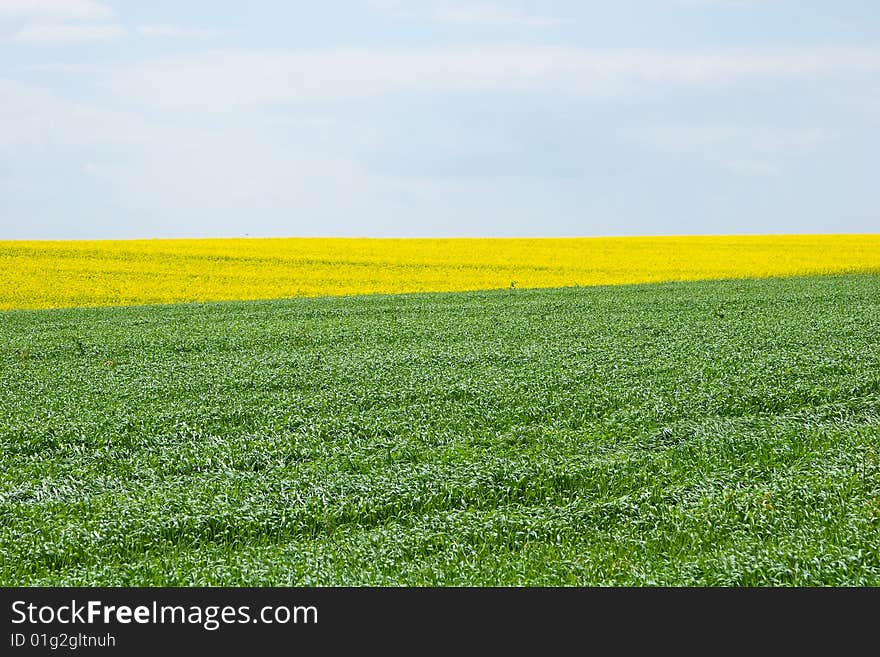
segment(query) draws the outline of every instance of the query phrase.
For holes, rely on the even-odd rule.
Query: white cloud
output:
[[[722,124],[660,124],[646,126],[633,136],[633,140],[668,154],[682,155],[717,166],[737,174],[755,176],[777,176],[782,174],[790,163],[813,156],[835,138],[828,130],[752,125]]]
[[[93,0],[0,0],[0,18],[9,19],[37,19],[58,21],[71,20],[96,20],[110,18],[113,14],[112,9],[104,3]]]
[[[674,4],[694,6],[719,7],[729,7],[733,8],[752,7],[760,5],[766,5],[771,4],[774,0],[671,0]]]
[[[133,114],[72,101],[50,89],[5,78],[0,78],[0,98],[4,99],[0,106],[0,149],[6,148],[13,152],[34,148],[38,151],[61,146],[67,147],[75,145],[93,147],[107,143],[122,144],[139,144],[160,143],[160,138],[167,138],[166,134],[157,132]]]
[[[6,40],[11,42],[32,45],[60,45],[99,41],[105,41],[120,38],[126,34],[125,29],[119,25],[111,24],[49,24],[27,25],[23,27]]]
[[[375,193],[376,182],[351,158],[327,148],[312,122],[304,120],[299,128],[296,149],[292,149],[251,121],[233,122],[222,126],[185,121],[183,125],[147,119],[136,112],[113,110],[90,103],[75,102],[47,88],[0,78],[0,159],[18,165],[0,172],[0,186],[28,188],[23,197],[42,207],[51,206],[54,198],[45,191],[58,180],[32,180],[29,167],[63,173],[65,180],[76,181],[75,190],[68,189],[63,198],[81,200],[70,213],[49,212],[63,218],[48,229],[36,224],[17,226],[0,225],[5,235],[75,236],[109,234],[173,235],[240,234],[239,218],[251,211],[264,218],[251,222],[249,230],[266,234],[319,234],[326,227],[319,219],[329,213],[352,217]],[[66,225],[77,212],[86,213],[85,233]],[[211,227],[191,219],[209,215],[213,217]],[[83,187],[101,190],[97,196],[81,196]],[[290,215],[291,206],[303,210],[297,218]],[[120,215],[126,217],[131,226],[120,225]],[[284,117],[291,121],[286,130],[296,129],[292,117]]]
[[[769,79],[807,78],[824,75],[873,74],[880,72],[880,48],[849,48],[739,49],[702,51],[636,50],[595,51],[575,48],[487,46],[483,47],[405,50],[373,49],[342,49],[290,52],[217,50],[186,57],[149,62],[120,71],[114,81],[116,88],[149,104],[159,105],[168,109],[222,111],[241,106],[329,100],[354,100],[407,90],[434,92],[530,92],[590,96],[640,95],[671,86],[707,87]]]
[[[122,36],[126,33],[122,26],[109,21],[114,15],[113,10],[105,3],[92,0],[0,0],[0,23],[3,27],[0,42],[33,45],[59,45],[111,40]]]
[[[223,31],[209,28],[198,28],[186,27],[175,25],[145,25],[136,28],[138,33],[144,37],[157,38],[165,38],[198,39],[213,38],[224,35]]]
[[[560,19],[531,14],[519,8],[492,4],[466,2],[445,2],[418,0],[368,0],[368,4],[374,9],[388,14],[395,18],[408,20],[479,25],[503,25],[536,28],[546,28],[560,23]]]

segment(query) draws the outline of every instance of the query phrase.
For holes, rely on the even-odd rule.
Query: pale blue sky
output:
[[[503,236],[811,232],[878,232],[878,154],[880,150],[880,4],[873,0],[689,0],[547,1],[463,0],[194,1],[0,0],[0,239],[266,235],[441,236]]]

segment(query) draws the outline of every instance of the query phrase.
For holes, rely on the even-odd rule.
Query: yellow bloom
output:
[[[844,272],[880,271],[880,235],[792,235],[539,239],[317,239],[305,238],[96,241],[0,241],[0,309],[143,304],[221,300],[510,288],[532,288],[817,274]]]

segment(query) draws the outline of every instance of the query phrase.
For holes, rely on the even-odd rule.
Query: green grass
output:
[[[0,585],[664,584],[751,585],[880,584],[880,275],[864,275],[553,290],[369,297],[0,313]]]

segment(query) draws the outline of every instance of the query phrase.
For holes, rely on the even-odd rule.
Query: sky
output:
[[[484,0],[277,0],[0,0],[0,239],[57,239],[232,236],[552,236],[879,232],[880,218],[880,4],[875,0]]]

